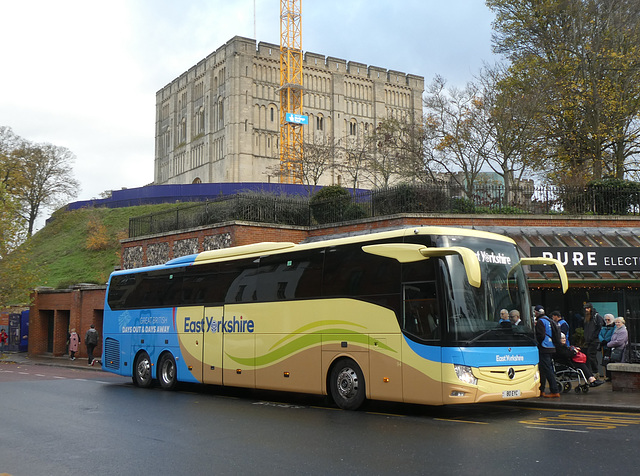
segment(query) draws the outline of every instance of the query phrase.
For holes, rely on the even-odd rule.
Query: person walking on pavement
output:
[[[70,332],[69,339],[69,350],[70,360],[74,360],[76,359],[75,354],[78,350],[80,342],[80,340],[75,328],[72,328]]]
[[[590,302],[586,302],[584,306],[585,315],[584,326],[584,352],[587,356],[587,363],[594,375],[598,375],[598,366],[597,355],[599,342],[598,337],[601,329],[605,322],[603,318],[596,310]]]
[[[88,358],[88,365],[93,365],[93,352],[98,343],[99,337],[98,333],[93,324],[91,324],[90,328],[87,332],[85,338],[85,343],[87,348]]]
[[[535,334],[538,345],[539,355],[540,385],[541,396],[549,398],[560,398],[559,387],[556,380],[552,359],[555,353],[555,346],[552,337],[552,325],[556,325],[545,314],[543,306],[537,305],[534,310],[534,314],[536,318]],[[549,383],[550,393],[545,393],[545,388],[547,380]]]

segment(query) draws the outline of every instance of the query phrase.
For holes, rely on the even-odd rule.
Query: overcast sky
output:
[[[237,34],[277,45],[280,41],[280,0],[0,0],[0,42],[2,46],[0,84],[0,126],[10,126],[17,135],[34,142],[47,142],[70,149],[77,157],[73,171],[82,186],[77,199],[97,198],[102,191],[143,186],[153,182],[155,101],[156,92]],[[494,62],[490,43],[492,14],[481,0],[302,0],[302,50],[423,76],[427,85],[436,74],[445,77],[451,85],[463,86],[480,68],[483,62]]]

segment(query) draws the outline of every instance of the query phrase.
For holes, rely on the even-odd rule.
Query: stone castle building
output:
[[[279,92],[280,72],[279,45],[260,43],[256,46],[255,40],[236,36],[156,93],[156,114],[154,184],[174,184],[232,182],[277,182],[279,165]],[[341,144],[361,142],[365,134],[386,118],[408,119],[421,116],[424,77],[306,52],[303,61],[303,113],[309,117],[309,124],[304,126],[304,142],[315,144]],[[346,184],[337,167],[332,167],[322,175],[320,185]]]

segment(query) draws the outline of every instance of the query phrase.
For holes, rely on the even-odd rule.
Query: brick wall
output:
[[[244,245],[268,241],[291,241],[297,244],[309,236],[307,229],[302,227],[268,225],[240,222],[234,222],[208,227],[202,227],[184,232],[160,234],[138,239],[127,239],[122,241],[121,265],[122,269],[130,269],[135,267],[161,264],[171,259],[208,250]]]
[[[55,356],[61,356],[67,354],[67,336],[70,329],[75,328],[81,340],[79,351],[76,356],[87,358],[86,348],[84,344],[84,336],[92,323],[101,334],[105,292],[106,286],[92,286],[64,290],[38,289],[32,293],[32,305],[30,309],[28,354],[34,355],[51,353]],[[101,341],[94,352],[94,356],[99,356],[102,351]]]

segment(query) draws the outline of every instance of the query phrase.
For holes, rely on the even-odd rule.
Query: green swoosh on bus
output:
[[[366,345],[372,345],[376,344],[377,347],[391,352],[397,353],[397,351],[385,344],[364,334],[342,329],[328,329],[321,332],[316,332],[303,335],[275,350],[261,356],[247,358],[237,357],[225,352],[228,358],[239,364],[243,365],[259,367],[271,364],[290,355],[305,349],[322,343],[323,337],[326,338],[326,334],[334,334],[349,335],[349,341]],[[335,339],[336,342],[341,339]]]
[[[311,323],[301,327],[295,330],[287,336],[284,337],[278,341],[272,346],[270,350],[278,346],[283,342],[287,340],[295,337],[296,335],[304,333],[314,328],[316,328],[331,325],[349,325],[366,329],[366,327],[364,326],[347,321],[341,320],[323,320]],[[326,330],[321,332],[327,332]]]

